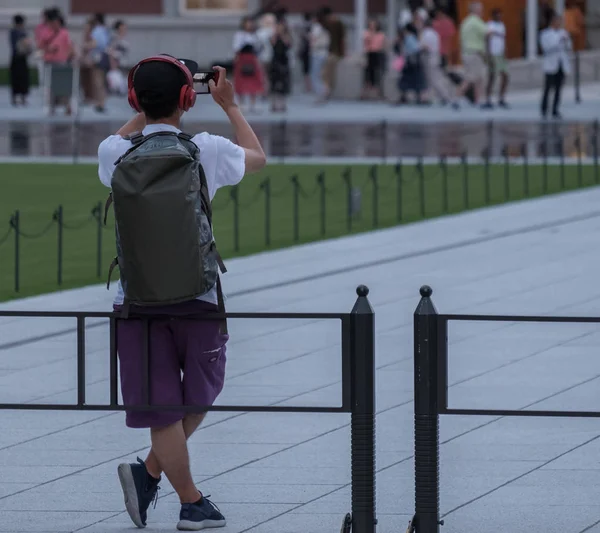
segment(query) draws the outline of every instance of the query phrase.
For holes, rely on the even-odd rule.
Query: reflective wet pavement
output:
[[[389,123],[382,121],[371,123],[304,123],[280,121],[271,123],[257,122],[254,127],[270,158],[301,157],[314,158],[335,157],[396,158],[408,156],[441,156],[457,157],[465,154],[475,158],[487,152],[493,157],[501,156],[506,148],[511,155],[519,155],[526,145],[529,155],[543,156],[545,147],[548,156],[574,155],[580,142],[583,155],[591,156],[594,151],[594,141],[598,133],[598,122],[463,122],[431,124],[417,123]],[[105,137],[115,132],[123,123],[114,121],[89,122],[73,125],[66,123],[8,121],[0,124],[0,157],[46,157],[50,156],[71,157],[96,157],[98,145]],[[205,131],[233,138],[231,127],[225,123],[190,123],[186,124],[186,131]]]

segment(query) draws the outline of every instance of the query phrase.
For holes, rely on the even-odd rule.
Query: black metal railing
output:
[[[128,319],[123,319],[120,313],[112,312],[0,311],[0,318],[68,318],[75,319],[77,379],[77,402],[73,404],[37,403],[0,403],[0,409],[67,411],[166,411],[175,410],[183,412],[226,411],[232,412],[345,413],[351,414],[351,483],[352,487],[351,512],[344,519],[343,532],[364,533],[375,533],[376,527],[375,480],[375,334],[374,313],[367,296],[369,289],[361,284],[356,291],[358,297],[350,313],[239,313],[187,315],[178,319],[208,319],[212,320],[239,319],[335,320],[341,323],[342,375],[342,401],[340,406],[224,405],[201,406],[157,405],[151,401],[152,395],[150,374],[151,346],[148,341],[152,321],[166,316],[148,314],[138,315],[132,314]],[[143,324],[142,335],[143,356],[140,371],[143,385],[141,405],[121,405],[118,399],[118,359],[117,350],[118,332],[117,323],[121,320],[141,320]],[[86,396],[86,323],[88,319],[107,319],[109,323],[109,403],[88,403]]]
[[[292,175],[258,176],[219,193],[213,203],[217,240],[225,258],[410,222],[516,200],[600,184],[600,167],[597,149],[590,158],[582,153],[580,141],[576,157],[551,158],[546,155],[540,159],[530,157],[525,146],[512,153],[507,146],[501,158],[492,158],[488,150],[478,158],[461,157],[454,160],[444,156],[429,162],[422,158],[400,159],[394,165],[348,166],[331,169],[324,167],[299,173],[299,168]],[[60,205],[43,217],[37,208],[33,214],[17,208],[12,214],[6,213],[7,225],[0,229],[0,298],[92,283],[106,276],[106,258],[114,256],[114,226],[111,220],[106,227],[102,222],[102,203],[98,202],[90,211],[74,211]]]
[[[513,409],[459,409],[448,406],[448,323],[452,321],[562,323],[600,323],[600,317],[551,316],[439,314],[431,300],[432,290],[428,285],[420,288],[421,299],[414,313],[414,418],[415,470],[415,515],[408,530],[420,533],[438,533],[445,521],[441,520],[439,505],[440,499],[439,416],[444,415],[515,416],[522,417],[577,417],[600,418],[600,412],[590,411],[581,411]]]

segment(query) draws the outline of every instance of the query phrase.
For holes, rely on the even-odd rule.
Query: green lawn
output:
[[[541,166],[497,165],[448,166],[445,171],[438,165],[424,166],[421,170],[415,165],[401,167],[357,165],[346,167],[339,165],[271,165],[260,174],[248,176],[237,189],[238,203],[237,231],[235,221],[235,204],[231,188],[220,191],[214,201],[216,237],[224,258],[288,246],[298,242],[306,242],[403,223],[503,202],[521,199],[596,184],[598,176],[594,166],[550,166],[545,169]],[[109,227],[102,230],[100,277],[97,276],[98,224],[91,214],[92,208],[107,197],[108,190],[98,182],[95,165],[0,164],[0,301],[58,289],[58,225],[52,222],[53,212],[62,204],[64,216],[62,267],[62,288],[68,288],[105,281],[109,264],[114,254],[113,214],[109,218]],[[351,175],[350,182],[362,192],[361,213],[350,220],[348,216],[348,188],[343,176],[348,169]],[[20,213],[19,263],[20,291],[15,293],[15,232],[9,232],[9,219],[17,208]],[[267,226],[266,197],[270,188],[270,207]],[[297,199],[294,193],[293,176],[298,176]],[[372,177],[373,169],[377,172],[377,188]],[[322,171],[324,178],[321,186],[317,177]],[[268,178],[269,187],[260,186]]]

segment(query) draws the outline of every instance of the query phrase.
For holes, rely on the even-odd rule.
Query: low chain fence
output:
[[[216,239],[225,258],[391,226],[511,201],[600,184],[600,176],[597,153],[593,158],[546,158],[531,160],[524,147],[521,158],[505,150],[503,158],[492,158],[485,154],[480,158],[452,158],[399,160],[393,165],[353,166],[305,170],[290,176],[266,176],[219,191],[213,202]],[[16,210],[9,214],[6,229],[0,231],[0,299],[95,283],[106,278],[110,261],[115,252],[114,221],[103,224],[103,202],[99,201],[86,213],[70,217],[62,204],[46,215],[38,210]]]

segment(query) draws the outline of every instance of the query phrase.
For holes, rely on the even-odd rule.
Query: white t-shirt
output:
[[[438,33],[431,27],[427,27],[422,30],[420,40],[421,44],[427,51],[428,62],[432,65],[440,65],[441,61],[440,44],[440,38]]]
[[[311,36],[311,53],[314,55],[326,56],[329,52],[330,42],[330,35],[328,31],[320,24],[316,22],[312,24],[310,36]]]
[[[488,26],[490,33],[490,52],[492,56],[498,56],[503,57],[505,54],[506,30],[504,23],[500,22],[493,21],[489,21]]]
[[[192,140],[198,147],[200,152],[200,162],[205,172],[210,199],[213,199],[218,189],[224,186],[239,184],[245,173],[245,153],[242,148],[223,137],[209,134],[204,132],[194,136]],[[116,161],[132,146],[131,142],[118,135],[111,135],[100,144],[98,150],[99,168],[98,172],[100,180],[104,185],[110,188]],[[164,124],[152,124],[145,127],[142,133],[146,135],[161,131],[181,132],[177,128]],[[197,299],[217,304],[216,286],[210,292]],[[123,290],[119,279],[114,303],[118,305],[123,304]]]
[[[237,54],[244,46],[249,45],[253,47],[256,54],[260,54],[262,47],[261,41],[258,36],[255,32],[250,32],[239,30],[234,34],[233,41],[233,48],[234,54]]]
[[[273,47],[271,41],[271,39],[275,31],[274,28],[268,27],[263,27],[258,29],[256,33],[258,40],[261,44],[261,49],[259,54],[259,58],[262,63],[268,63],[272,60],[273,52]]]

